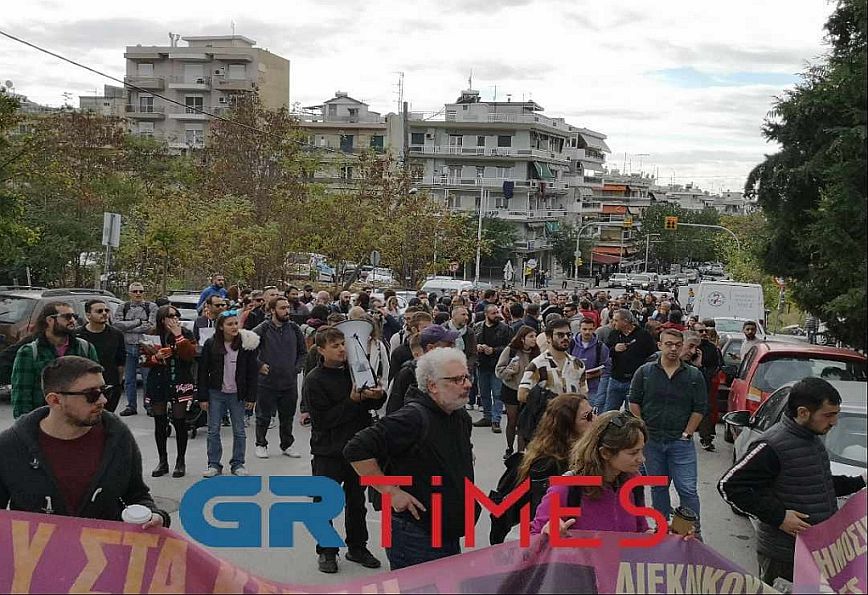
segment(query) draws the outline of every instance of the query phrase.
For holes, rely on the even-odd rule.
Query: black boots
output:
[[[154,415],[155,429],[155,438],[159,459],[159,463],[152,473],[152,477],[160,477],[169,473],[167,450],[167,442],[169,431],[169,420],[167,415]],[[176,436],[177,454],[176,464],[172,473],[172,478],[179,478],[185,476],[186,471],[185,462],[185,456],[188,438],[185,420],[172,418],[171,422],[174,427]]]
[[[158,465],[152,472],[152,477],[159,477],[165,475],[169,472],[169,468],[167,460],[162,457]]]

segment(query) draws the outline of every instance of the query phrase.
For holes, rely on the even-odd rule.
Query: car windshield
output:
[[[836,360],[824,358],[786,356],[761,362],[757,368],[752,385],[764,392],[771,392],[788,382],[797,381],[807,377],[817,377],[829,380],[854,381],[864,381],[868,380],[865,361]]]
[[[718,333],[727,333],[734,334],[741,333],[745,321],[736,319],[726,318],[715,318],[715,327]]]
[[[840,413],[837,425],[831,429],[825,437],[825,444],[831,460],[845,464],[859,466],[865,468],[868,464],[868,433],[866,433],[866,425],[868,421],[865,413]]]
[[[5,295],[0,297],[0,323],[14,324],[20,321],[27,316],[32,309],[36,301],[32,299],[23,297]]]
[[[650,276],[644,275],[637,275],[633,277],[636,281],[645,282],[650,282],[651,279]]]

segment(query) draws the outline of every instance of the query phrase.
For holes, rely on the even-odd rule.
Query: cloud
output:
[[[442,3],[441,9],[449,13],[456,10],[472,13],[493,13],[527,6],[535,3],[533,0],[449,0]]]
[[[796,75],[772,72],[735,72],[715,74],[701,71],[691,67],[681,67],[653,71],[647,74],[669,84],[679,87],[694,88],[763,85],[773,85],[782,87],[794,84],[797,80]]]
[[[805,61],[815,58],[819,54],[815,45],[794,45],[786,47],[762,46],[740,46],[736,43],[706,42],[688,45],[682,45],[663,40],[656,45],[663,56],[673,62],[687,66],[698,67],[703,66],[728,70],[734,65],[738,68],[743,68],[746,64],[755,69],[766,69],[773,72],[792,72],[801,68]]]

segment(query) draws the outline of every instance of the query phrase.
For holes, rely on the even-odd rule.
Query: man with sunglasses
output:
[[[108,387],[104,385],[103,370],[99,363],[85,358],[67,355],[49,362],[41,372],[42,407],[21,418],[10,428],[0,434],[0,510],[7,509],[85,518],[120,521],[123,508],[135,504],[144,506],[153,512],[143,528],[169,526],[169,514],[157,508],[143,479],[141,453],[130,430],[115,416],[104,411]]]
[[[13,407],[13,417],[17,418],[43,405],[44,401],[40,380],[43,369],[54,360],[65,355],[77,355],[98,362],[98,355],[94,346],[84,339],[76,337],[76,318],[72,306],[62,302],[53,302],[45,305],[36,324],[36,339],[18,349],[13,366],[11,399]]]
[[[119,415],[124,416],[137,415],[137,373],[141,373],[143,385],[146,381],[149,369],[140,365],[140,350],[139,346],[145,334],[150,334],[156,325],[156,315],[158,308],[156,304],[144,299],[144,286],[138,282],[134,282],[129,285],[129,300],[122,305],[111,325],[124,333],[126,356],[124,379],[124,388],[128,405]]]
[[[194,323],[193,332],[198,345],[202,345],[206,339],[213,335],[213,330],[202,339],[201,329],[214,329],[217,319],[223,312],[227,311],[229,305],[227,299],[215,294],[208,297],[206,300],[202,315],[198,317]]]
[[[254,307],[244,321],[244,329],[251,330],[257,327],[268,318],[267,306],[269,302],[280,294],[276,286],[267,286],[260,292],[254,292],[253,297]]]
[[[104,367],[103,375],[106,383],[112,386],[111,390],[106,396],[107,402],[104,408],[114,414],[120,399],[126,359],[125,340],[122,332],[108,324],[111,313],[106,301],[98,299],[92,299],[85,302],[85,313],[88,323],[78,331],[78,336],[85,339],[93,345],[98,355],[100,364]]]

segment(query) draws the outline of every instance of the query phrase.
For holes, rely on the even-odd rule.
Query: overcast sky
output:
[[[796,82],[806,63],[823,54],[823,24],[833,8],[826,0],[464,0],[367,1],[331,0],[169,2],[164,0],[135,2],[29,0],[6,4],[0,29],[120,78],[125,72],[125,45],[168,45],[168,31],[184,35],[229,34],[234,20],[237,32],[291,61],[290,101],[309,106],[330,98],[340,89],[383,113],[397,110],[397,72],[405,72],[405,96],[414,111],[436,111],[457,98],[472,69],[474,86],[485,99],[531,98],[545,108],[546,114],[608,135],[610,166],[629,169],[659,172],[660,182],[691,183],[710,190],[740,190],[750,169],[775,147],[764,142],[759,129],[773,99]],[[43,104],[62,105],[64,92],[91,95],[109,81],[0,36],[0,81],[12,80],[17,91]]]

